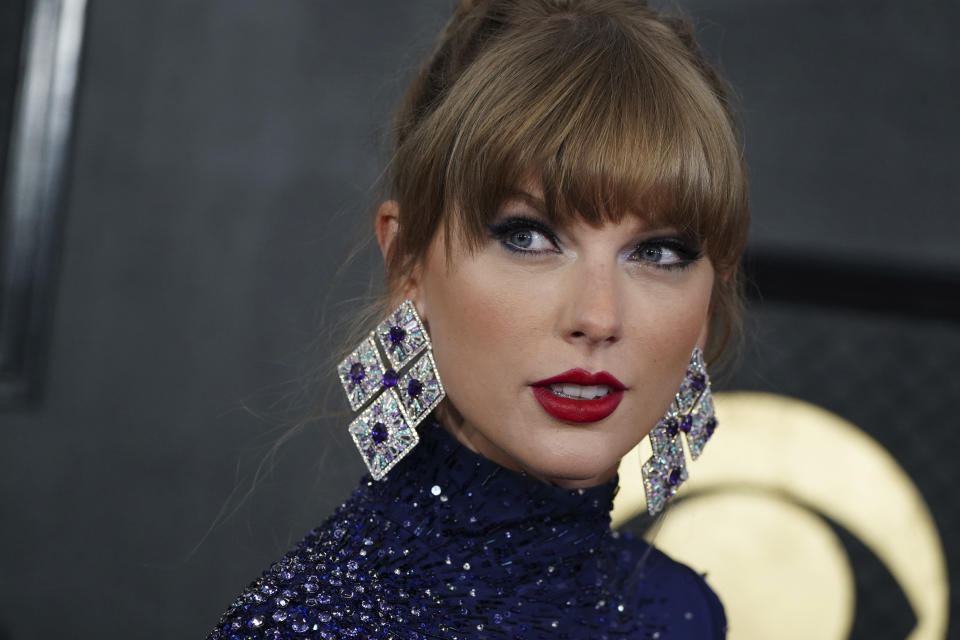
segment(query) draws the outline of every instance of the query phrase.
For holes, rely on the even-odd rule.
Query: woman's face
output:
[[[622,457],[650,431],[668,407],[680,384],[694,346],[705,341],[714,269],[695,242],[678,237],[674,229],[649,226],[640,216],[627,216],[619,223],[593,227],[581,221],[553,229],[547,222],[537,188],[502,205],[481,248],[472,252],[455,239],[448,262],[442,229],[438,232],[408,291],[429,328],[437,366],[451,405],[439,414],[442,422],[464,445],[498,463],[563,487],[587,487],[611,479]]]

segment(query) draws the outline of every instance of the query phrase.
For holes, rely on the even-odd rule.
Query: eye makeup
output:
[[[545,254],[555,254],[561,251],[561,244],[555,231],[541,219],[525,215],[511,215],[494,220],[487,225],[492,239],[497,241],[506,250],[514,254],[533,257]],[[680,270],[688,267],[702,257],[704,253],[701,245],[692,239],[677,235],[667,235],[648,238],[637,243],[628,253],[627,260],[640,266],[668,270]]]
[[[555,233],[547,224],[534,218],[525,216],[512,216],[497,220],[488,224],[488,228],[493,239],[498,240],[506,250],[519,254],[537,255],[545,253],[555,253],[559,251],[559,242]],[[538,248],[530,248],[538,235],[551,246]]]
[[[651,238],[639,243],[631,254],[631,260],[641,263],[648,263],[658,268],[670,270],[677,270],[686,268],[703,257],[703,250],[700,245],[691,240],[676,236],[667,236]],[[668,261],[664,261],[666,254],[672,254],[673,258]]]

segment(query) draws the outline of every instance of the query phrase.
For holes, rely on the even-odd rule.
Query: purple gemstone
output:
[[[705,424],[704,428],[707,435],[712,436],[717,426],[717,422],[716,418],[712,417],[711,416]]]
[[[392,326],[389,331],[389,337],[391,342],[395,345],[399,345],[403,341],[406,336],[406,331],[402,327],[398,326]]]
[[[381,444],[387,440],[388,436],[388,432],[386,426],[382,422],[378,422],[373,425],[370,432],[371,438],[375,444]]]
[[[364,368],[362,364],[358,362],[353,364],[350,369],[349,376],[350,380],[355,384],[359,384],[363,380],[365,376],[365,372]]]
[[[678,421],[674,418],[669,418],[666,423],[665,429],[668,436],[672,437],[676,436],[679,432],[679,426]]]
[[[680,422],[679,427],[684,433],[689,433],[693,425],[693,419],[690,415],[686,415],[681,418]]]
[[[671,470],[667,479],[668,484],[670,487],[674,487],[678,485],[682,482],[682,472],[680,468],[676,467]]]
[[[702,391],[705,387],[705,379],[703,375],[697,374],[691,378],[691,385],[695,391]]]
[[[309,630],[310,626],[308,619],[305,616],[299,615],[291,621],[290,626],[293,631],[297,633],[305,633]]]
[[[423,385],[419,380],[415,379],[411,379],[408,384],[407,391],[411,398],[416,398],[422,393],[423,389]]]
[[[396,371],[390,368],[383,374],[382,381],[383,386],[388,388],[392,387],[396,385],[398,381],[398,375]]]

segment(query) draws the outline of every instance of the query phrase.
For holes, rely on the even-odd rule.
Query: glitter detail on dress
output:
[[[392,470],[390,483],[378,483],[365,476],[351,498],[286,556],[272,566],[234,601],[209,637],[214,640],[382,638],[467,640],[488,638],[530,640],[565,638],[579,640],[725,638],[725,620],[720,602],[699,575],[632,536],[609,530],[609,514],[617,481],[589,489],[565,490],[547,485],[523,474],[508,471],[462,447],[430,417],[421,426],[421,443]]]

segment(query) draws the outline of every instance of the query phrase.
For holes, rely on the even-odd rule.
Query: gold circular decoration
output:
[[[944,640],[947,628],[949,592],[944,552],[933,518],[917,487],[889,453],[860,428],[828,411],[799,400],[758,392],[716,393],[719,429],[696,463],[690,463],[690,477],[674,500],[688,497],[668,510],[653,534],[657,546],[675,558],[706,574],[726,605],[731,640],[796,637],[841,640],[849,632],[855,601],[848,558],[830,528],[802,506],[831,519],[848,530],[875,554],[899,584],[918,620],[908,640]],[[621,463],[620,485],[613,512],[614,527],[646,511],[639,464],[651,454],[646,440]],[[757,604],[755,591],[764,587],[780,593]],[[838,599],[840,607],[824,605],[824,594]],[[804,635],[783,635],[792,629],[809,629]],[[700,532],[693,541],[690,532]]]
[[[730,627],[729,638],[776,638],[780,640],[800,640],[846,638],[852,626],[855,600],[853,571],[842,544],[824,520],[802,507],[769,494],[742,492],[719,492],[680,501],[664,520],[653,541],[659,546],[669,545],[671,557],[682,556],[684,562],[698,568],[707,567],[710,585],[722,596]]]

